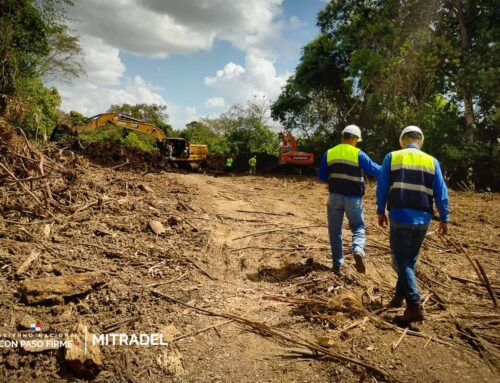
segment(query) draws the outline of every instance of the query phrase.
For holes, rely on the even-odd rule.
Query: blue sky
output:
[[[318,34],[315,14],[326,5],[323,0],[108,0],[77,0],[74,6],[67,11],[75,21],[70,27],[78,34],[85,53],[84,64],[87,75],[70,84],[56,84],[63,98],[62,108],[67,111],[75,109],[89,116],[104,111],[112,104],[131,103],[163,103],[168,106],[170,121],[177,129],[183,128],[186,123],[205,116],[216,116],[225,111],[234,103],[244,103],[255,96],[274,99],[299,61],[302,47]]]

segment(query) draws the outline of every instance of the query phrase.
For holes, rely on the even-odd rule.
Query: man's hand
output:
[[[446,235],[448,232],[448,228],[447,223],[441,222],[440,221],[438,232],[443,235]]]
[[[382,227],[387,227],[388,223],[388,219],[386,215],[384,214],[379,214],[378,217],[378,224]]]

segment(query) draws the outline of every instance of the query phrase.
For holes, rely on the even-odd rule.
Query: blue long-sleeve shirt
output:
[[[369,158],[364,152],[360,150],[358,156],[358,162],[361,169],[369,175],[374,177],[378,177],[381,169],[381,166],[376,163]],[[328,182],[329,175],[328,172],[327,154],[325,151],[317,176],[318,179],[324,182]],[[359,198],[359,196],[352,195],[352,197]]]
[[[433,196],[440,215],[441,222],[448,222],[449,218],[448,196],[448,192],[441,170],[439,162],[434,158],[435,173],[433,183]],[[377,182],[377,189],[376,193],[377,205],[377,214],[384,214],[389,194],[390,188],[391,161],[392,157],[390,152],[384,159]],[[430,213],[419,210],[404,208],[392,208],[389,212],[389,218],[399,224],[426,224],[431,221],[432,216]],[[420,150],[417,145],[411,144],[405,148],[415,148]]]

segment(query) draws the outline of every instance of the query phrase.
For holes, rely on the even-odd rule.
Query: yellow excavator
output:
[[[163,131],[154,125],[146,122],[123,114],[115,113],[103,113],[83,120],[83,124],[77,124],[71,127],[63,124],[56,127],[51,135],[51,140],[57,140],[57,137],[63,134],[74,136],[92,131],[108,124],[114,125],[122,128],[147,134],[155,138],[156,142],[161,154],[166,155],[169,159],[182,165],[200,164],[207,159],[208,150],[207,145],[201,144],[191,144],[185,138],[171,137],[167,137]]]

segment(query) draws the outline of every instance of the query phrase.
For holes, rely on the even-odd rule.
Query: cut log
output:
[[[100,272],[88,272],[90,273],[69,274],[61,276],[33,279],[29,279],[22,282],[20,290],[28,304],[36,304],[44,302],[51,302],[60,303],[64,297],[70,297],[86,293],[92,290],[94,287],[105,283],[105,275]]]
[[[40,256],[40,251],[36,249],[34,249],[26,259],[19,267],[16,272],[16,276],[20,276],[25,273],[29,269],[33,262],[35,262]]]
[[[99,346],[92,341],[93,337],[93,334],[89,332],[86,324],[81,321],[78,325],[76,333],[69,336],[68,340],[69,345],[64,349],[64,359],[71,368],[80,376],[88,379],[96,376],[101,370],[103,363],[103,357]]]

